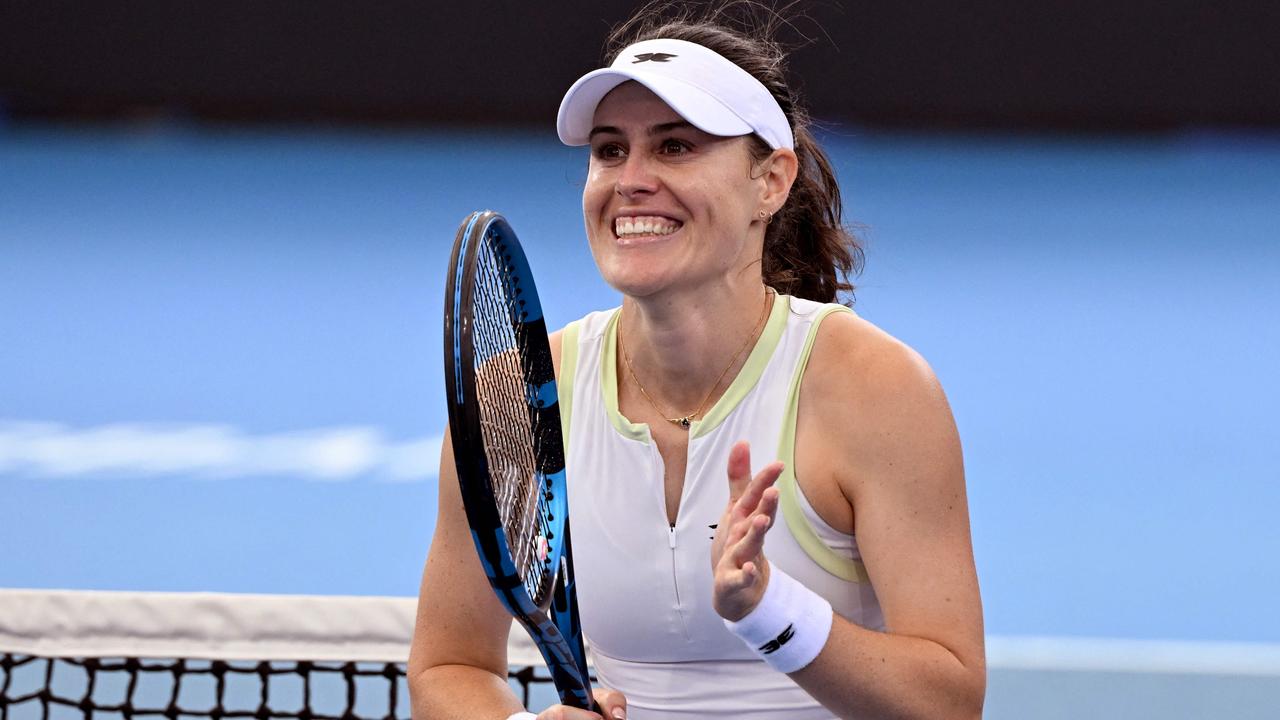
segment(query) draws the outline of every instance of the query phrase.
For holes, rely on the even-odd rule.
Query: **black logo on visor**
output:
[[[669,59],[678,56],[673,54],[660,52],[654,53],[642,53],[635,56],[637,59],[632,63],[635,64],[648,61],[659,62],[667,62]]]

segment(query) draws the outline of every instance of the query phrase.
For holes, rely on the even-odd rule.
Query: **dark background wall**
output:
[[[0,0],[0,108],[15,118],[190,116],[208,119],[473,124],[545,124],[553,117],[560,95],[574,78],[599,64],[601,40],[610,26],[626,17],[636,4],[617,0],[464,4],[398,0],[377,2],[249,0],[124,0],[110,3],[72,0]],[[812,5],[799,27],[817,41],[793,54],[792,64],[817,117],[882,126],[1153,130],[1193,125],[1280,126],[1280,3],[1264,0],[1098,0],[850,1]]]

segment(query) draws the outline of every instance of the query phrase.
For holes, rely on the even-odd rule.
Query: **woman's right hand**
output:
[[[600,720],[604,718],[608,720],[626,720],[626,700],[622,693],[608,688],[594,688],[593,693],[594,700],[600,710],[599,714],[590,711],[557,704],[548,708],[537,715],[537,720]]]

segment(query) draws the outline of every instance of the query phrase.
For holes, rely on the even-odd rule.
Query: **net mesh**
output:
[[[300,720],[390,720],[410,717],[406,664],[415,601],[408,598],[340,598],[0,590],[0,720],[47,720],[59,718],[290,718]],[[527,707],[552,693],[550,678],[524,632],[512,631],[510,684]]]
[[[510,259],[498,237],[487,233],[477,249],[475,289],[471,309],[476,383],[481,426],[490,478],[513,562],[533,603],[543,605],[555,578],[547,563],[547,543],[552,538],[546,522],[547,505],[534,448],[543,434],[538,426],[541,416],[532,410],[531,384],[527,375],[530,362],[528,346],[520,332],[521,313],[519,280],[509,271]]]
[[[96,658],[53,658],[0,652],[0,720],[158,716],[169,718],[292,718],[298,720],[389,720],[410,718],[404,663],[378,663],[286,661],[230,662],[192,659]],[[534,688],[552,682],[545,672],[529,666],[510,669],[509,676],[527,708]]]

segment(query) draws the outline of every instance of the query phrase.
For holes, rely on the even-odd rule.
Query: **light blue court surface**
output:
[[[474,208],[504,211],[525,241],[554,326],[618,301],[596,276],[583,242],[579,204],[586,154],[559,146],[552,133],[404,133],[9,128],[0,138],[0,587],[413,595],[434,522],[436,454],[443,429],[441,315],[444,267],[457,222]],[[974,535],[990,634],[1280,643],[1280,429],[1280,138],[1202,135],[1125,139],[885,135],[844,129],[827,137],[852,219],[867,226],[868,265],[858,291],[858,311],[924,353],[946,386],[964,439]]]

